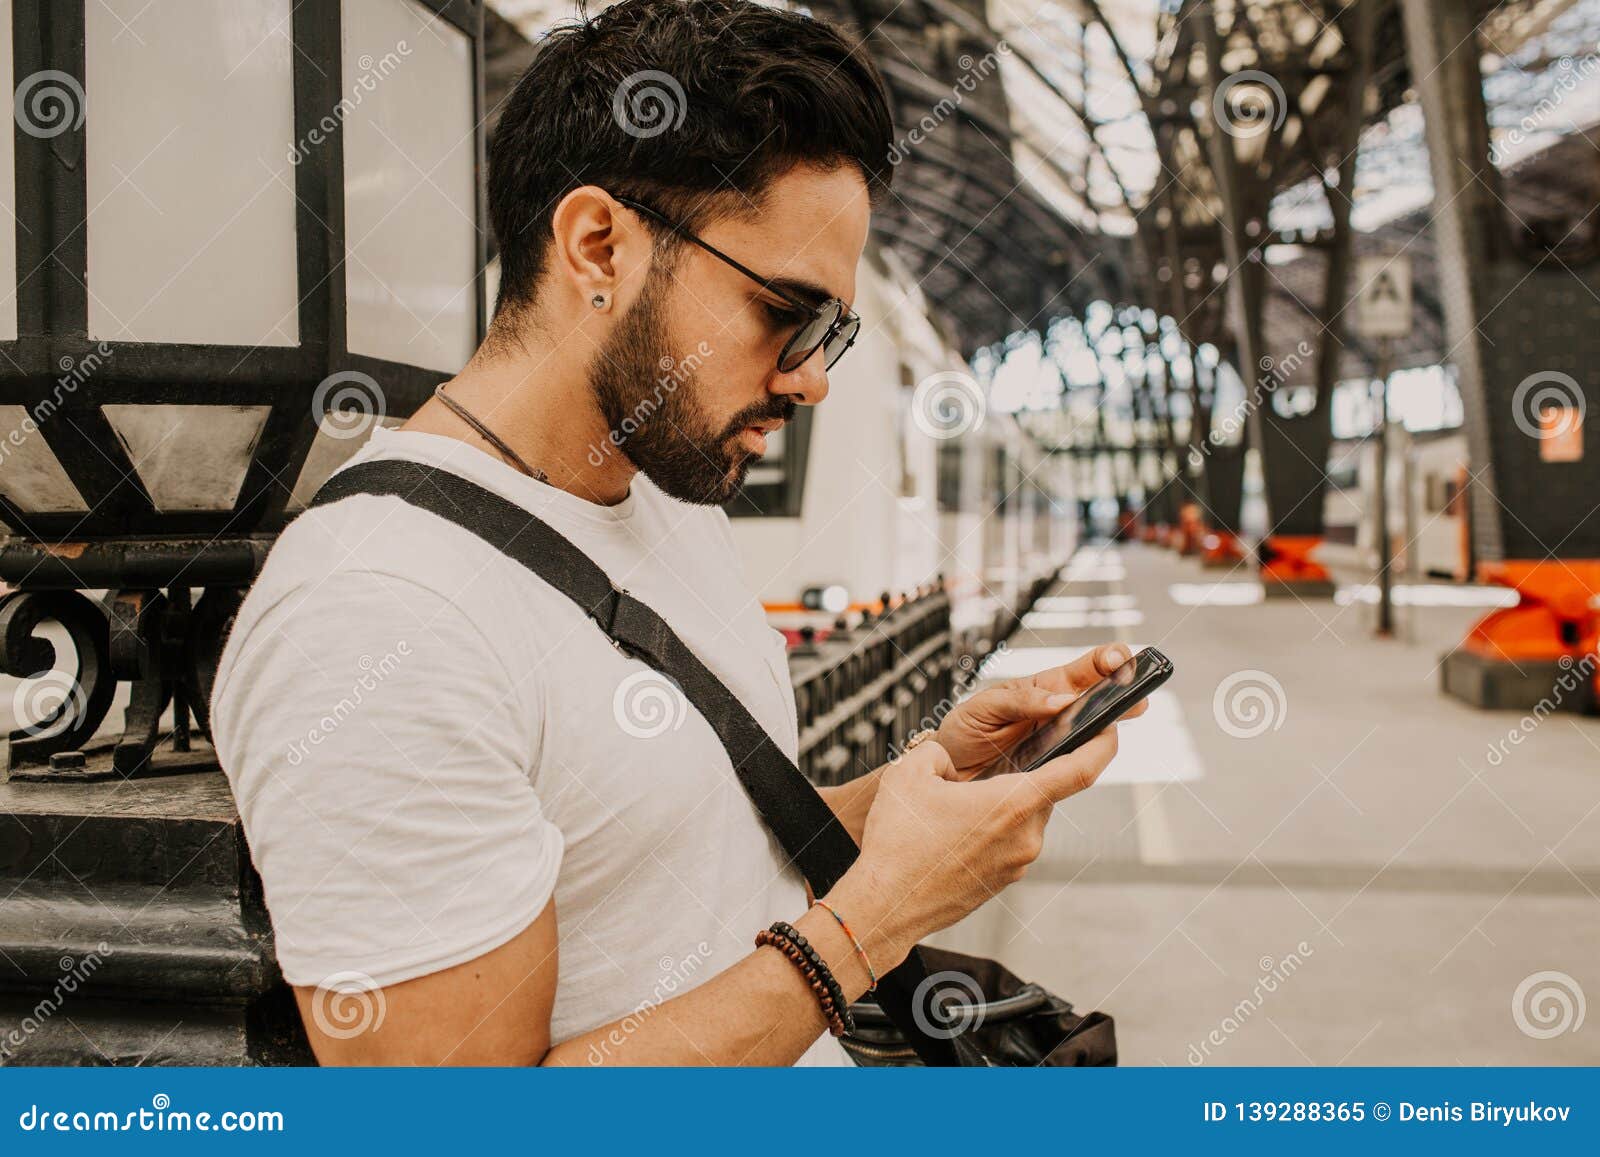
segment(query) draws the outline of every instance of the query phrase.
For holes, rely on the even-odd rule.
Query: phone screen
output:
[[[990,769],[989,774],[1011,771],[1030,771],[1048,759],[1074,750],[1091,739],[1170,676],[1173,665],[1162,653],[1152,648],[1145,648],[1120,665],[1004,756]]]

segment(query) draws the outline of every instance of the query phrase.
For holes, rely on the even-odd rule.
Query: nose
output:
[[[819,349],[793,370],[787,373],[775,373],[770,389],[773,393],[794,398],[797,403],[804,405],[817,405],[825,399],[830,390],[823,352]]]

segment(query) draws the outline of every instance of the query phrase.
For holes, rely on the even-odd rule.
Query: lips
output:
[[[761,456],[765,454],[767,447],[767,430],[761,426],[748,426],[741,431],[739,437],[742,444],[756,455]]]
[[[785,423],[783,419],[766,419],[761,421],[751,423],[741,428],[735,436],[748,451],[759,457],[766,454],[768,435],[782,428]]]

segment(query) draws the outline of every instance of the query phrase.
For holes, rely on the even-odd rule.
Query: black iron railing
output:
[[[841,618],[824,638],[808,628],[802,630],[802,642],[790,652],[790,669],[798,708],[800,767],[818,786],[838,785],[871,771],[895,753],[914,730],[938,725],[964,688],[975,680],[980,664],[1018,627],[1022,616],[1054,579],[1054,573],[1042,576],[1025,588],[1015,606],[998,608],[987,623],[961,633],[952,629],[950,597],[940,583],[921,588],[894,602],[886,593],[883,613],[866,613],[856,624]]]

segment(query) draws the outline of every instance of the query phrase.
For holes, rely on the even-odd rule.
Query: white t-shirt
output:
[[[755,812],[712,728],[648,665],[620,654],[571,601],[470,533],[390,497],[359,496],[300,515],[282,535],[243,605],[222,656],[213,698],[213,731],[263,883],[283,973],[293,985],[393,984],[470,960],[512,939],[555,898],[561,946],[551,1040],[558,1042],[649,1008],[702,983],[751,952],[756,931],[805,912],[805,886]],[[725,513],[671,500],[641,475],[622,504],[605,508],[525,477],[491,456],[444,436],[379,429],[353,461],[398,457],[444,467],[523,506],[575,543],[621,585],[659,612],[792,757],[798,748],[795,712],[783,641],[744,582]],[[824,1033],[799,1063],[849,1064],[847,1054]]]

